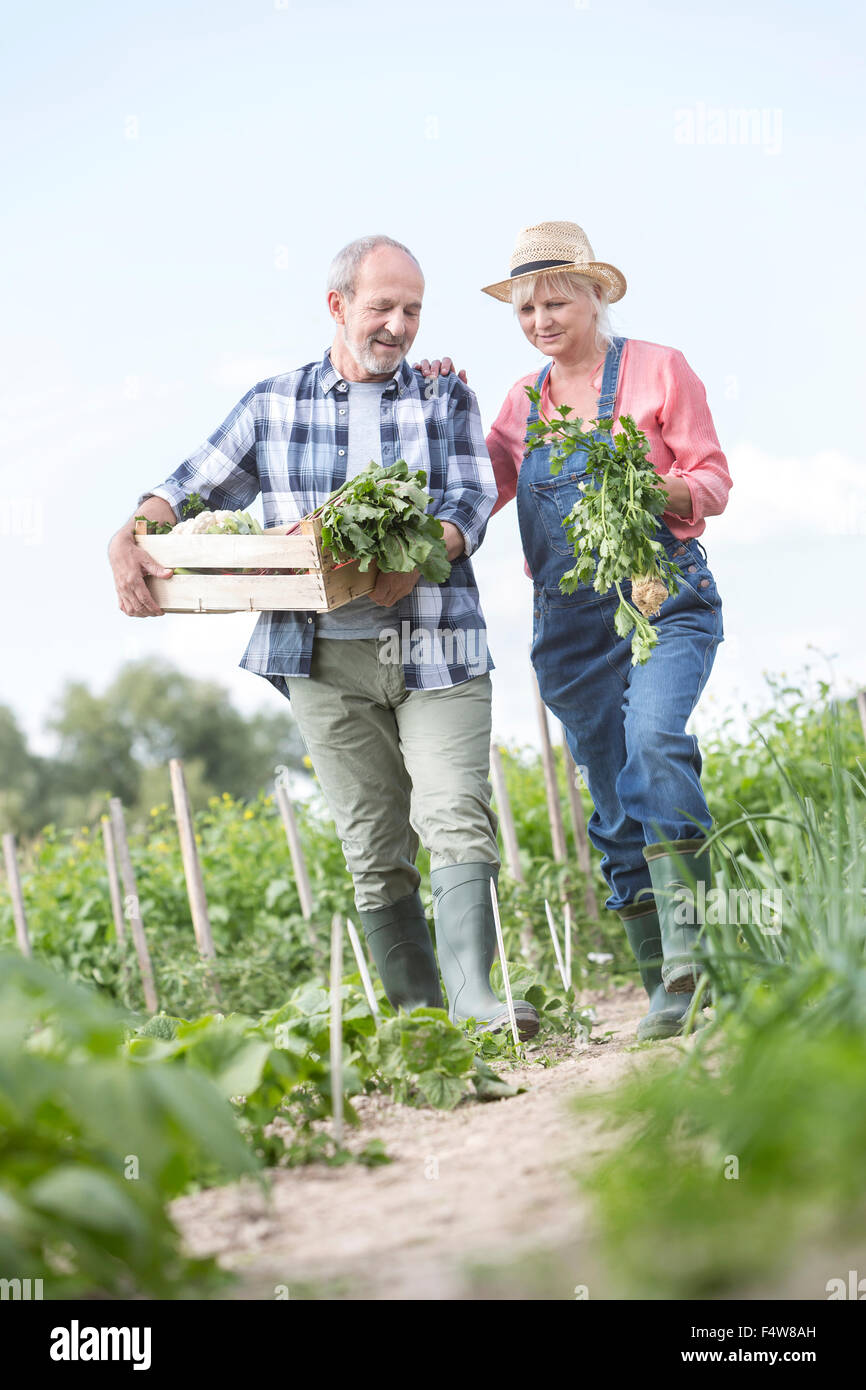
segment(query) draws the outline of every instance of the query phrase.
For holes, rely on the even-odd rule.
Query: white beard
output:
[[[399,366],[405,354],[401,348],[395,346],[393,353],[383,357],[377,355],[369,340],[363,343],[356,342],[350,337],[347,328],[343,325],[344,340],[347,348],[354,359],[363,370],[374,375],[392,374]]]

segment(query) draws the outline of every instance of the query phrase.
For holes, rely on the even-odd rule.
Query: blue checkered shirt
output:
[[[400,653],[408,690],[439,688],[457,684],[494,668],[486,647],[486,629],[470,557],[481,541],[498,493],[474,393],[453,374],[430,382],[403,361],[383,394],[381,420],[382,465],[401,459],[426,473],[433,514],[456,525],[465,538],[465,553],[453,563],[449,579],[441,585],[421,580],[398,604]],[[211,509],[246,509],[261,492],[265,527],[289,524],[310,513],[347,479],[349,403],[347,385],[332,365],[329,350],[322,360],[260,382],[244,395],[217,430],[162,483],[140,496],[137,505],[153,494],[169,502],[179,519],[183,500],[196,491]],[[314,613],[295,611],[261,613],[239,665],[266,678],[288,698],[287,677],[310,675],[316,626]]]

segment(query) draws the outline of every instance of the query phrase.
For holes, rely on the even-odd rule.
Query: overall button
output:
[[[697,566],[693,564],[688,567],[688,573],[696,573]]]
[[[702,579],[699,583],[699,587],[704,588],[709,587],[710,580],[706,579]]]
[[[679,549],[673,552],[673,557],[677,557],[682,555],[685,553],[686,547],[682,545]]]

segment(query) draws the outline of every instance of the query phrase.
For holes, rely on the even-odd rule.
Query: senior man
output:
[[[329,274],[327,303],[336,329],[323,360],[260,382],[245,394],[216,432],[161,484],[139,498],[138,512],[158,521],[176,522],[184,500],[195,491],[213,509],[245,509],[261,491],[266,527],[291,523],[312,511],[336,488],[374,461],[387,466],[402,456],[412,469],[423,468],[452,566],[449,579],[438,586],[412,574],[380,573],[372,592],[329,613],[262,613],[239,665],[265,677],[289,701],[335,822],[354,883],[356,905],[388,998],[394,1007],[442,1006],[439,977],[415,862],[420,840],[430,853],[436,944],[452,1020],[474,1017],[491,1030],[505,1027],[508,1012],[489,986],[496,937],[489,888],[500,867],[488,777],[492,692],[485,626],[469,555],[480,545],[497,493],[475,396],[455,375],[429,382],[404,360],[419,327],[425,281],[418,262],[405,246],[383,235],[354,240],[335,257]],[[112,538],[109,551],[121,609],[130,616],[161,616],[144,577],[172,573],[149,559],[133,541],[133,518]],[[527,1001],[514,1001],[522,1037],[538,1030],[538,1015]]]

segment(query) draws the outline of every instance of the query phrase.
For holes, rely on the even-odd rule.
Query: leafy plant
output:
[[[366,572],[374,561],[382,572],[410,572],[417,567],[424,578],[432,583],[442,583],[449,577],[450,571],[441,522],[427,511],[431,499],[426,490],[426,473],[422,470],[411,473],[405,460],[400,459],[384,468],[373,463],[334,492],[311,516],[322,516],[322,543],[341,557],[359,560],[359,571]]]
[[[748,1281],[770,1276],[790,1265],[792,1248],[799,1242],[845,1248],[864,1232],[863,1173],[866,1162],[866,1042],[862,1033],[843,1029],[814,1032],[807,1015],[779,1020],[770,1030],[730,1027],[719,1057],[696,1052],[671,1069],[668,1057],[606,1097],[587,1095],[575,1107],[580,1118],[599,1114],[618,1131],[616,1147],[578,1181],[593,1197],[601,1220],[604,1248],[616,1273],[618,1297],[692,1299],[741,1294]],[[814,1298],[823,1298],[827,1269],[815,1278]]]
[[[528,386],[526,392],[539,409],[539,419],[529,427],[529,450],[552,442],[551,472],[558,475],[567,459],[579,448],[586,450],[588,480],[577,484],[583,495],[563,523],[577,562],[559,581],[562,592],[571,593],[582,583],[590,583],[602,595],[614,586],[620,599],[613,619],[617,633],[624,638],[631,632],[632,665],[645,663],[659,637],[648,617],[657,615],[664,600],[678,591],[679,567],[667,557],[663,545],[656,539],[657,517],[664,511],[668,496],[648,456],[648,441],[631,416],[620,416],[621,431],[614,438],[611,419],[596,420],[595,429],[602,437],[583,429],[582,419],[568,420],[573,408],[563,405],[558,408],[558,419],[551,420],[540,413],[540,391]],[[622,582],[631,579],[631,600],[623,593]]]
[[[776,710],[787,753],[758,738],[749,750],[749,791],[767,781],[771,810],[739,813],[715,832],[717,848],[745,831],[751,852],[722,853],[705,909],[703,955],[718,1021],[671,1070],[662,1056],[652,1071],[602,1101],[587,1099],[583,1108],[600,1106],[618,1132],[614,1149],[583,1182],[595,1196],[607,1248],[630,1297],[717,1297],[782,1268],[795,1241],[842,1249],[865,1230],[862,1177],[866,1158],[866,780],[856,711],[842,704],[809,711],[811,717],[791,721],[790,710]],[[824,1294],[826,1272],[816,1279],[815,1298]],[[775,910],[769,916],[761,910],[767,897]],[[809,750],[800,764],[795,751]]]
[[[60,978],[40,964],[4,953],[0,967],[0,1161],[4,1187],[0,1197],[0,1267],[5,1275],[18,1271],[44,1280],[47,1298],[75,1298],[95,1293],[107,1298],[197,1296],[226,1282],[213,1260],[187,1260],[165,1204],[204,1176],[221,1181],[256,1172],[259,1165],[237,1132],[230,1108],[202,1071],[170,1071],[162,1066],[134,1065],[123,1046],[127,1016],[93,992]]]

